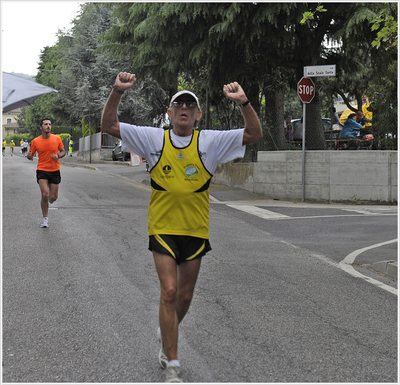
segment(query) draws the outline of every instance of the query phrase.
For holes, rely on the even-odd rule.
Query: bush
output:
[[[59,133],[61,134],[57,134],[62,140],[64,143],[64,140],[68,139],[71,135],[68,133]]]
[[[21,139],[22,140],[28,140],[29,144],[34,138],[32,134],[25,133],[27,134],[14,134],[8,135],[5,139],[8,146],[12,139],[15,142],[16,146],[20,146]],[[62,140],[63,141],[67,139],[71,136],[69,133],[61,133],[55,135],[59,136]]]
[[[21,139],[22,140],[28,140],[29,144],[33,138],[32,134],[24,133],[26,134],[13,134],[9,135],[5,138],[8,146],[12,139],[15,142],[16,146],[20,146]]]

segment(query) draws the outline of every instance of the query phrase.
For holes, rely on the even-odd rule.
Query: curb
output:
[[[368,265],[364,265],[378,272],[386,275],[392,278],[397,279],[398,274],[397,271],[398,270],[397,265],[397,261],[391,260],[387,260],[389,261],[381,261]]]

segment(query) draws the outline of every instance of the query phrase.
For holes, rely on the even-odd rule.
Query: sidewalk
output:
[[[353,265],[359,267],[365,267],[397,281],[397,267],[398,261],[397,242],[367,250],[360,253],[355,259]],[[146,170],[145,164],[139,165],[131,166],[130,162],[114,161],[103,161],[95,163],[89,163],[80,159],[75,156],[72,157],[66,156],[60,160],[60,163],[74,167],[81,167],[95,169],[99,171],[113,174],[118,176],[125,177],[150,186],[150,175]],[[264,196],[236,188],[232,188],[228,186],[218,185],[212,183],[210,189],[211,195],[220,201],[243,200],[261,200],[270,202],[272,206],[280,206],[293,204],[293,202],[286,202],[269,200]],[[324,205],[318,204],[321,208],[326,206],[328,208],[345,206],[347,205]],[[296,203],[296,207],[307,206],[312,205],[312,203]]]

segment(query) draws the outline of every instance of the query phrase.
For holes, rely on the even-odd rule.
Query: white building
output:
[[[2,137],[3,139],[8,135],[17,133],[19,126],[16,119],[21,112],[21,108],[17,108],[17,109],[12,110],[5,113],[2,113]]]

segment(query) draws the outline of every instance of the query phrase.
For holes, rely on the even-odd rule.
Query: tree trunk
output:
[[[314,99],[306,105],[306,113],[305,134],[305,138],[306,146],[307,150],[326,150],[326,145],[322,122],[320,100],[316,79],[314,77],[314,80],[316,91]]]
[[[259,90],[259,86],[256,82],[247,90],[246,94],[248,98],[251,102],[251,104],[258,116],[259,118],[260,116],[260,109]],[[256,161],[256,155],[258,151],[259,150],[263,139],[260,140],[260,141],[251,145],[252,157],[252,161]]]
[[[280,88],[274,91],[274,87],[267,87],[269,88],[264,90],[266,107],[265,110],[265,116],[267,124],[267,131],[266,136],[264,139],[265,146],[267,150],[286,150],[287,147],[284,130],[284,91]]]

